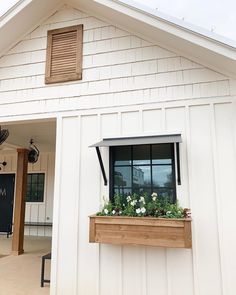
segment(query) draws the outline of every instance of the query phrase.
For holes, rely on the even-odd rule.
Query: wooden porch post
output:
[[[15,201],[14,218],[13,236],[12,245],[12,255],[19,255],[23,254],[24,250],[23,248],[24,238],[24,232],[25,210],[25,199],[27,184],[27,179],[28,157],[28,150],[26,149],[17,149],[18,156],[17,163],[16,187]]]

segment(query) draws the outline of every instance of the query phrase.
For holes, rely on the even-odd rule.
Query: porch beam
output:
[[[25,199],[27,184],[27,179],[28,157],[28,149],[17,149],[18,156],[17,160],[17,164],[16,187],[15,199],[14,220],[13,234],[12,245],[12,255],[20,255],[24,253],[24,246],[23,248],[24,240],[24,232],[25,210]]]

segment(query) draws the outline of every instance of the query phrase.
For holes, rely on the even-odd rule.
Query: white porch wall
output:
[[[55,158],[55,153],[40,153],[39,160],[34,164],[28,164],[28,173],[33,173],[31,172],[39,173],[41,172],[45,174],[44,202],[26,202],[25,222],[47,222],[52,223],[53,219],[53,202],[54,186]],[[7,162],[7,166],[3,167],[0,173],[16,173],[17,163],[17,153],[6,153],[0,152],[0,162],[5,161]],[[44,236],[52,236],[52,227],[34,226],[25,226],[25,235]]]
[[[191,295],[232,295],[236,287],[234,276],[236,266],[234,225],[236,224],[236,197],[236,178],[235,131],[232,121],[232,111],[235,117],[235,107],[236,83],[232,79],[193,62],[168,50],[164,49],[90,15],[66,6],[58,11],[39,27],[28,35],[5,55],[0,60],[0,120],[5,121],[17,119],[38,119],[48,116],[58,117],[57,144],[56,179],[54,206],[54,226],[51,295],[58,295]],[[99,209],[99,204],[103,195],[108,195],[108,188],[104,187],[95,151],[87,146],[106,136],[137,135],[173,131],[181,131],[183,138],[181,149],[181,161],[182,185],[177,187],[177,194],[181,205],[191,208],[193,213],[193,250],[135,247],[125,247],[88,244],[88,216]],[[82,23],[84,24],[83,81],[44,85],[44,77],[47,30]],[[103,156],[108,168],[108,154],[104,149]]]

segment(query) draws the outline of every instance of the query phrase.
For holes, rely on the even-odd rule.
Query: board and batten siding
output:
[[[167,49],[163,48],[93,16],[67,6],[64,6],[35,29],[0,59],[0,120],[7,121],[7,117],[31,119],[54,115],[57,119],[57,142],[55,175],[53,247],[51,294],[56,295],[134,295],[232,295],[236,287],[234,276],[236,265],[235,251],[236,239],[234,233],[236,202],[236,183],[235,124],[232,123],[235,112],[236,83],[231,78],[211,70]],[[180,131],[184,140],[181,146],[181,163],[182,185],[177,187],[177,195],[181,205],[192,208],[193,249],[167,249],[163,248],[99,245],[88,243],[88,215],[98,212],[103,196],[108,196],[108,187],[104,187],[95,150],[87,147],[104,137],[155,134],[174,131]],[[83,57],[83,81],[44,85],[47,30],[80,24],[84,24]],[[102,154],[107,170],[108,164],[108,151],[103,149]]]
[[[35,223],[43,223],[47,222],[52,223],[53,221],[53,199],[54,189],[55,157],[55,153],[41,153],[38,161],[34,164],[28,164],[28,173],[45,173],[44,202],[26,202],[25,222],[28,223],[30,222]],[[0,154],[0,162],[5,161],[7,162],[7,166],[3,167],[0,173],[16,173],[17,165],[17,154],[12,152],[3,152],[3,150]],[[25,226],[25,235],[36,236],[52,236],[52,228],[43,226]]]
[[[225,294],[231,295],[235,287],[234,270],[236,266],[236,261],[234,253],[236,245],[236,239],[233,233],[236,222],[236,214],[228,214],[236,209],[236,201],[234,197],[236,191],[235,138],[232,123],[232,112],[233,104],[229,102],[196,104],[192,102],[186,106],[174,106],[154,105],[134,107],[128,111],[125,107],[118,111],[110,110],[104,110],[96,114],[91,112],[72,117],[63,117],[59,122],[62,132],[58,139],[59,145],[62,149],[60,153],[60,171],[57,180],[60,184],[59,203],[57,225],[57,237],[55,243],[61,245],[60,249],[54,249],[57,263],[54,267],[54,273],[57,284],[56,294],[66,294],[66,289],[72,294],[127,295],[131,294],[146,295],[166,294],[175,295],[205,295],[214,294],[221,295]],[[103,137],[107,137],[116,135],[121,136],[167,132],[177,130],[181,132],[183,140],[181,147],[181,163],[182,185],[177,186],[177,195],[181,205],[192,209],[192,218],[193,249],[176,249],[88,244],[89,225],[88,215],[97,212],[102,202],[103,196],[108,197],[108,187],[104,187],[102,178],[95,150],[87,147]],[[108,149],[103,147],[102,152],[106,170],[108,173]],[[68,268],[73,275],[70,286],[68,286]],[[73,179],[65,177],[69,170]],[[69,187],[70,203],[66,200]],[[72,145],[67,141],[72,138]],[[70,216],[64,213],[69,210]],[[67,253],[71,253],[70,259]]]

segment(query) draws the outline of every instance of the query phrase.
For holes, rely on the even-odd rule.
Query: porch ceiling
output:
[[[8,129],[10,134],[5,143],[0,146],[0,152],[5,152],[8,150],[14,150],[17,148],[29,148],[29,142],[31,138],[33,139],[35,144],[39,149],[41,151],[50,152],[55,150],[56,130],[56,122],[54,121],[40,122],[42,121],[34,122],[21,122],[8,125],[2,125],[2,128]]]

